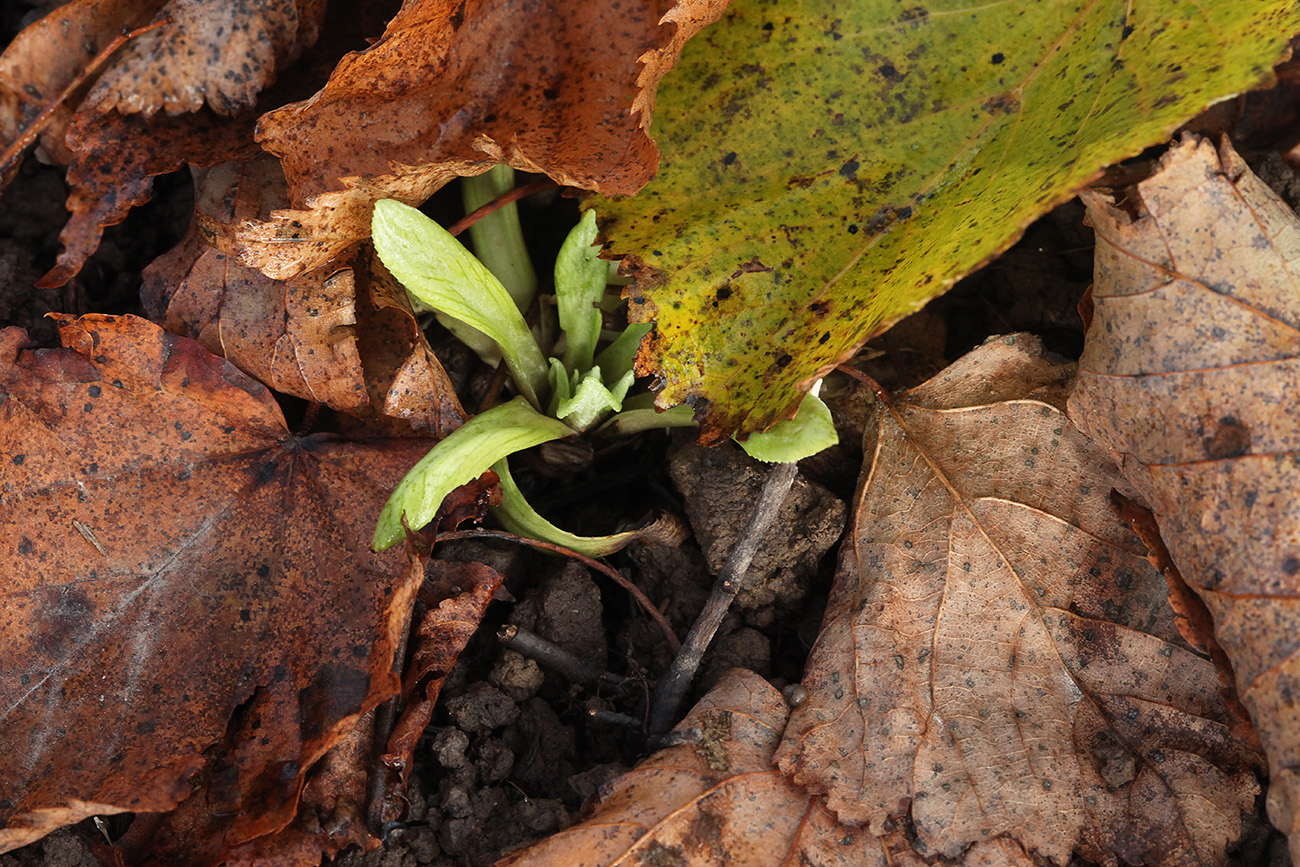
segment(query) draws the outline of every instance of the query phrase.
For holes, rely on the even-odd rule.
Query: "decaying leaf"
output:
[[[224,227],[266,215],[284,201],[284,179],[276,161],[264,157],[246,162],[222,164],[204,173],[196,192],[196,217],[185,240],[145,269],[143,290],[150,314],[167,330],[196,339],[272,388],[342,410],[356,410],[369,404],[358,347],[353,270],[345,267],[327,273],[319,270],[280,282],[236,263],[227,254],[205,242]]]
[[[123,114],[164,112],[175,114],[194,112],[205,106],[221,116],[231,116],[253,106],[261,92],[274,82],[279,72],[316,41],[325,7],[325,0],[261,0],[255,4],[235,0],[169,0],[159,13],[168,19],[164,25],[131,41],[117,54],[86,97],[79,110],[99,115],[113,109]]]
[[[804,676],[808,700],[794,711],[777,759],[794,781],[822,792],[841,821],[882,832],[897,817],[911,817],[919,853],[959,857],[975,842],[1001,838],[1031,854],[1063,866],[1075,851],[1092,861],[1176,865],[1221,865],[1255,799],[1257,757],[1231,737],[1214,665],[1183,642],[1166,601],[1165,580],[1146,560],[1144,547],[1109,510],[1110,491],[1127,486],[1105,454],[1068,422],[1061,408],[1071,366],[1046,356],[1035,338],[1022,335],[992,340],[890,405],[879,404],[863,448],[866,458],[851,541],[845,544],[823,624]]]
[[[1290,838],[1293,857],[1300,858],[1300,518],[1294,495],[1300,487],[1300,430],[1295,407],[1300,388],[1300,292],[1295,276],[1300,252],[1300,222],[1229,147],[1189,137],[1165,156],[1156,174],[1123,194],[1123,210],[1101,191],[1084,197],[1097,237],[1093,314],[1069,413],[1086,432],[1121,457],[1124,473],[1152,507],[1176,564],[1213,613],[1218,639],[1233,662],[1240,696],[1252,715],[1270,762],[1269,817]]]
[[[660,378],[659,406],[692,403],[709,439],[763,428],[793,413],[800,393],[884,326],[912,311],[1011,244],[1029,222],[1063,200],[1103,167],[1158,140],[1211,102],[1269,80],[1290,35],[1300,30],[1300,10],[1291,1],[1190,5],[1174,0],[1118,0],[1082,5],[1069,0],[942,7],[875,0],[848,4],[827,0],[792,6],[770,0],[737,0],[719,22],[690,41],[678,68],[662,83],[654,132],[665,158],[659,175],[637,197],[598,203],[613,254],[624,257],[639,281],[629,292],[635,321],[656,321],[656,332],[643,347],[640,371]]]
[[[620,194],[636,192],[654,173],[659,154],[645,130],[659,78],[674,64],[683,41],[721,14],[728,0],[657,0],[649,5],[602,2],[562,5],[501,0],[467,4],[453,0],[422,0],[406,4],[374,47],[342,59],[324,89],[308,100],[267,114],[259,124],[258,137],[263,147],[283,160],[294,208],[242,235],[248,246],[241,260],[279,278],[323,265],[353,243],[369,236],[370,208],[378,198],[394,198],[417,205],[456,176],[478,174],[503,160],[518,169],[545,173],[562,184]]]
[[[604,785],[581,823],[498,862],[497,867],[600,867],[607,865],[697,867],[722,864],[762,867],[795,864],[856,867],[923,864],[898,831],[883,840],[865,830],[840,827],[819,796],[811,796],[786,780],[773,766],[772,757],[789,713],[782,695],[758,674],[734,668],[688,715],[674,731],[685,741],[657,752],[633,770]]]
[[[331,434],[293,436],[268,390],[191,340],[170,335],[140,318],[97,316],[60,319],[65,349],[28,349],[20,329],[0,331],[0,557],[6,565],[5,601],[0,612],[0,849],[10,849],[91,814],[167,811],[194,793],[207,810],[230,814],[224,844],[233,845],[276,831],[291,822],[307,770],[367,711],[399,688],[394,662],[423,570],[417,557],[373,555],[368,544],[378,510],[396,482],[429,447],[423,439],[378,440],[356,445]],[[217,765],[204,751],[230,737]]]
[[[166,0],[73,0],[62,5],[18,34],[0,56],[0,140],[8,144],[17,140],[28,124],[32,122],[84,73],[98,55],[126,30],[147,24]],[[40,136],[42,147],[53,161],[64,164],[72,161],[63,141],[74,106],[64,106],[45,124]]]

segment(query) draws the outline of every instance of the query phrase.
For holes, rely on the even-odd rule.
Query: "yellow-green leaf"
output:
[[[653,131],[664,155],[659,175],[635,198],[598,202],[615,255],[632,255],[638,285],[629,291],[634,321],[657,320],[656,332],[644,342],[637,370],[660,378],[659,406],[688,402],[701,411],[705,439],[758,430],[791,415],[801,393],[872,334],[913,310],[1010,245],[1029,222],[1069,196],[1101,168],[1159,141],[1208,104],[1269,80],[1289,36],[1300,30],[1299,6],[1291,0],[1007,0],[999,3],[915,0],[735,0],[722,20],[688,42],[681,63],[660,87]]]

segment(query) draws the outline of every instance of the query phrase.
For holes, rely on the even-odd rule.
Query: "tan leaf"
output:
[[[394,663],[423,570],[415,555],[376,555],[368,549],[376,514],[394,485],[428,449],[427,439],[349,441],[329,433],[291,436],[278,406],[264,387],[191,340],[168,334],[144,319],[95,315],[60,319],[64,349],[31,350],[19,329],[0,330],[0,553],[6,580],[0,619],[0,850],[22,845],[59,826],[98,813],[168,811],[194,793],[205,810],[231,814],[216,845],[235,844],[277,831],[292,822],[308,769],[354,726],[360,715],[399,689]]]
[[[254,105],[259,94],[276,80],[278,72],[316,41],[325,6],[324,0],[261,0],[255,4],[236,0],[169,0],[160,13],[168,23],[129,42],[112,60],[78,110],[99,114],[113,109],[123,114],[143,113],[150,116],[161,109],[172,115],[194,112],[205,105],[221,116],[230,116]]]
[[[1269,817],[1290,838],[1293,857],[1300,858],[1300,551],[1300,515],[1294,500],[1300,485],[1300,425],[1295,396],[1300,393],[1300,290],[1295,277],[1300,251],[1300,226],[1294,213],[1263,184],[1225,142],[1217,151],[1210,142],[1189,136],[1164,157],[1156,174],[1125,193],[1122,210],[1102,191],[1085,195],[1089,218],[1097,233],[1094,310],[1069,411],[1080,427],[1120,457],[1125,474],[1151,505],[1174,559],[1187,582],[1202,596],[1214,618],[1217,636],[1235,668],[1238,689],[1264,744],[1270,765]]]
[[[752,867],[800,864],[852,867],[883,867],[901,864],[921,866],[900,832],[883,841],[862,829],[842,828],[818,797],[811,797],[784,779],[772,766],[772,756],[789,714],[783,696],[756,673],[733,668],[673,731],[688,740],[657,752],[633,770],[604,785],[581,823],[499,861],[497,867],[600,867],[606,865],[696,867],[723,864]]]
[[[803,679],[809,699],[794,712],[777,760],[794,781],[823,792],[841,821],[883,832],[891,818],[910,816],[920,852],[959,858],[975,842],[1002,838],[1059,865],[1075,851],[1092,860],[1169,865],[1222,864],[1255,797],[1254,756],[1231,739],[1214,666],[1182,642],[1165,598],[1165,579],[1146,562],[1144,548],[1109,510],[1109,493],[1124,483],[1107,457],[1067,421],[1061,408],[1070,365],[1046,357],[1036,339],[1022,335],[991,340],[928,382],[877,408],[864,448],[866,459],[851,541],[845,544],[822,628]]]
[[[197,188],[195,223],[179,245],[146,268],[142,290],[151,313],[167,330],[196,339],[272,388],[342,410],[356,410],[369,404],[357,342],[353,270],[315,271],[281,282],[233,262],[225,253],[204,243],[219,227],[260,217],[284,200],[284,178],[276,161],[264,157],[244,163],[226,163],[205,172]]]
[[[283,159],[294,209],[241,235],[248,245],[240,260],[279,278],[323,265],[350,244],[368,237],[372,202],[389,197],[418,205],[455,176],[474,175],[501,161],[526,171],[544,173],[563,184],[615,194],[635,193],[653,174],[660,158],[645,129],[659,79],[675,63],[685,40],[722,13],[728,0],[659,0],[651,4],[592,3],[560,4],[498,0],[467,4],[453,0],[421,0],[405,4],[375,46],[342,59],[326,86],[311,99],[268,113],[259,123],[258,138],[265,149]]]

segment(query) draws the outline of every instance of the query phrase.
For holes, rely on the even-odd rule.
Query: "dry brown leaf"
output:
[[[71,0],[20,32],[0,56],[0,140],[7,144],[15,141],[29,123],[76,81],[101,52],[127,29],[144,25],[152,19],[166,0]],[[56,163],[67,164],[72,158],[63,141],[73,112],[69,106],[63,108],[43,128],[40,141],[48,157]]]
[[[99,115],[113,109],[123,114],[165,112],[173,114],[193,113],[205,105],[221,116],[230,117],[254,105],[260,93],[274,82],[278,73],[317,40],[325,6],[324,0],[259,0],[256,4],[237,0],[169,0],[158,15],[169,19],[165,24],[130,41],[112,60],[78,110]]]
[[[263,147],[283,160],[294,208],[240,236],[248,245],[240,260],[278,278],[322,266],[368,234],[372,202],[389,197],[417,205],[456,176],[477,174],[503,160],[518,169],[547,174],[559,183],[614,194],[635,193],[655,172],[659,154],[646,131],[658,81],[675,63],[685,40],[722,13],[728,0],[657,0],[652,4],[515,2],[511,0],[420,0],[406,4],[374,47],[342,59],[325,88],[308,100],[267,114],[258,125],[258,137]]]
[[[224,253],[203,241],[224,226],[265,215],[284,200],[284,178],[276,161],[264,157],[247,162],[223,164],[203,173],[196,192],[196,219],[182,243],[146,268],[142,290],[149,315],[167,330],[195,339],[276,390],[352,412],[369,404],[357,342],[353,271],[347,267],[328,273],[316,271],[281,282],[239,265]]]
[[[673,731],[686,741],[659,751],[633,769],[603,786],[580,824],[500,860],[496,867],[602,867],[616,863],[622,867],[709,867],[720,864],[754,867],[800,864],[852,867],[921,866],[899,831],[882,840],[865,830],[840,827],[819,796],[811,796],[789,783],[772,765],[772,757],[789,712],[782,695],[758,674],[733,668]]]
[[[398,690],[394,661],[422,572],[417,558],[368,550],[375,516],[394,485],[427,449],[427,439],[381,440],[356,445],[329,434],[292,436],[267,389],[202,347],[134,317],[61,318],[65,349],[29,350],[19,328],[0,332],[0,543],[7,581],[0,620],[0,849],[13,848],[90,814],[169,811],[193,792],[211,809],[232,814],[223,844],[237,844],[277,830],[292,820],[306,772],[365,711]]]
[[[1300,426],[1295,405],[1300,389],[1300,291],[1295,275],[1300,252],[1300,226],[1294,213],[1254,176],[1226,142],[1219,148],[1190,136],[1163,158],[1158,173],[1125,193],[1122,210],[1102,191],[1084,195],[1097,237],[1094,310],[1069,411],[1081,428],[1121,457],[1124,473],[1153,508],[1176,564],[1211,609],[1219,640],[1235,667],[1238,689],[1264,744],[1270,766],[1269,817],[1290,838],[1293,857],[1300,858],[1300,530],[1295,494],[1300,487]]]
[[[1257,794],[1252,754],[1231,739],[1214,666],[1183,643],[1165,599],[1165,579],[1146,562],[1144,548],[1109,510],[1109,493],[1124,482],[1104,453],[1069,424],[1061,408],[1071,365],[1047,357],[1036,339],[1020,335],[992,340],[887,407],[879,404],[863,450],[867,457],[851,541],[845,545],[820,635],[803,679],[809,699],[794,712],[777,760],[794,781],[823,792],[841,821],[882,832],[893,818],[911,816],[919,852],[960,858],[975,842],[1000,839],[1062,866],[1076,850],[1091,861],[1203,866],[1222,862]]]
[[[417,745],[427,728],[442,687],[459,655],[475,632],[485,611],[505,577],[483,563],[432,561],[429,568],[429,575],[418,596],[422,613],[413,630],[408,666],[403,678],[403,707],[390,736],[380,763],[385,775],[383,801],[375,818],[377,826],[406,818],[406,794]]]

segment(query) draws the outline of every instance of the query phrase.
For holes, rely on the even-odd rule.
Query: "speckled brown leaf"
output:
[[[251,134],[259,112],[254,103],[282,67],[316,39],[324,6],[322,0],[278,0],[254,5],[234,0],[173,0],[165,5],[150,0],[99,2],[76,0],[27,28],[0,58],[0,132],[8,143],[47,105],[55,103],[61,92],[124,27],[142,24],[156,17],[168,17],[168,22],[127,42],[100,68],[91,71],[91,93],[81,100],[82,89],[50,119],[42,139],[48,156],[68,166],[70,220],[61,235],[64,250],[41,286],[59,286],[75,275],[98,246],[103,228],[121,222],[132,207],[149,200],[153,177],[187,165],[208,166],[257,153]],[[289,80],[271,104],[301,95],[301,84]]]
[[[696,738],[661,750],[630,771],[603,786],[580,824],[499,861],[497,867],[634,867],[709,867],[720,864],[762,867],[796,864],[854,867],[921,866],[898,831],[883,840],[864,831],[841,827],[818,796],[811,796],[785,780],[772,764],[772,755],[787,721],[788,710],[782,695],[758,674],[734,668],[687,716],[673,732]]]
[[[16,36],[0,56],[0,142],[12,143],[30,122],[82,74],[102,50],[126,29],[148,24],[166,0],[72,0],[29,26]],[[45,152],[55,162],[66,165],[72,158],[63,141],[72,115],[72,106],[65,106],[44,126],[40,140]]]
[[[1093,861],[1199,866],[1225,863],[1225,848],[1236,841],[1257,792],[1254,755],[1232,739],[1214,665],[1183,643],[1167,603],[1164,578],[1145,560],[1145,548],[1110,511],[1109,492],[1125,483],[1106,455],[1068,422],[1061,407],[1071,366],[1045,354],[1035,338],[1019,335],[992,340],[888,406],[879,405],[863,446],[866,457],[852,538],[846,542],[819,637],[806,668],[807,701],[794,711],[777,759],[794,781],[827,794],[829,806],[843,822],[882,831],[892,818],[910,817],[920,852],[959,858],[975,842],[1000,838],[1040,858],[1065,866],[1074,851]]]
[[[407,421],[414,429],[442,438],[462,424],[467,416],[444,369],[431,348],[413,313],[406,290],[390,275],[370,247],[356,265],[358,340],[372,406],[382,415]]]
[[[325,88],[307,101],[267,114],[258,125],[259,142],[283,160],[295,209],[245,235],[249,247],[242,260],[278,278],[320,266],[369,233],[370,209],[376,198],[392,197],[417,205],[455,176],[477,174],[501,160],[526,171],[546,173],[560,183],[615,194],[634,193],[655,173],[659,154],[646,131],[659,79],[676,61],[684,41],[723,12],[728,0],[657,0],[651,3],[587,2],[419,0],[407,3],[372,49],[343,58]]]
[[[272,388],[342,410],[356,411],[369,403],[357,341],[353,269],[311,272],[281,282],[234,262],[227,254],[203,241],[224,226],[266,215],[284,200],[284,180],[278,164],[265,156],[248,162],[223,164],[205,172],[197,187],[195,223],[179,245],[146,268],[142,290],[149,314],[167,330],[193,338]]]
[[[280,70],[316,41],[325,6],[325,0],[169,0],[159,14],[169,20],[159,28],[136,37],[117,53],[83,102],[80,110],[98,114],[114,109],[124,114],[139,113],[150,115],[161,110],[171,114],[193,113],[205,105],[221,116],[231,116],[254,105],[260,93],[274,82]]]
[[[1124,473],[1153,508],[1175,563],[1212,612],[1218,639],[1233,663],[1241,699],[1251,713],[1270,761],[1269,817],[1290,838],[1293,857],[1300,858],[1300,566],[1300,512],[1295,505],[1300,483],[1300,343],[1299,224],[1294,213],[1254,176],[1231,148],[1189,137],[1165,156],[1156,175],[1124,193],[1122,211],[1101,191],[1084,197],[1097,238],[1093,314],[1069,411],[1083,429],[1122,458]]]
[[[66,141],[73,157],[67,173],[69,220],[59,236],[64,247],[55,266],[38,284],[44,286],[60,286],[76,275],[98,247],[104,228],[124,221],[131,208],[150,200],[154,177],[188,165],[207,166],[251,156],[257,151],[248,138],[254,114],[226,120],[206,111],[195,115],[154,117],[126,116],[113,112],[99,117],[79,116],[68,129]]]
[[[193,342],[135,317],[92,316],[60,320],[65,349],[29,350],[19,329],[0,331],[0,557],[7,567],[0,613],[0,850],[19,846],[61,825],[96,813],[167,811],[195,791],[211,809],[232,814],[226,843],[254,839],[291,821],[305,774],[360,714],[397,690],[394,658],[423,569],[398,551],[376,556],[368,548],[375,517],[396,481],[427,451],[428,441],[412,439],[351,443],[331,434],[291,435],[267,389]],[[228,738],[224,764],[205,758],[204,751]],[[257,739],[238,736],[256,727]]]
[[[405,820],[407,786],[415,764],[415,750],[429,723],[442,686],[460,654],[477,629],[480,620],[504,579],[503,575],[483,563],[438,561],[430,562],[428,577],[419,594],[418,622],[413,630],[408,665],[403,677],[403,706],[380,762],[386,776],[378,823]]]

